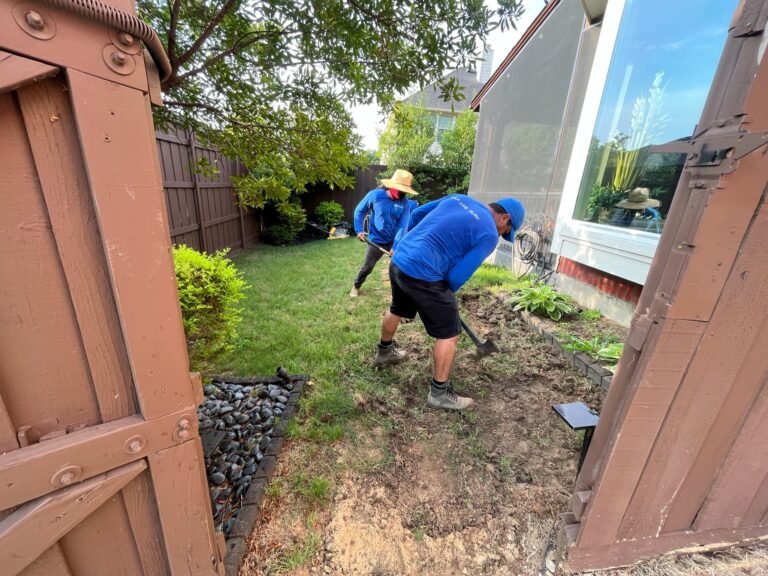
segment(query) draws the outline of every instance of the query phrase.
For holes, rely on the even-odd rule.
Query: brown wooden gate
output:
[[[169,244],[169,234],[150,111],[145,63],[137,44],[122,42],[114,30],[43,3],[0,0],[0,288],[0,571],[7,576],[222,574],[221,555],[214,532],[197,424],[196,406],[202,394],[199,379],[190,375]]]
[[[569,552],[569,564],[578,571],[626,564],[661,553],[700,551],[768,539],[768,231],[768,57],[764,57],[768,0],[745,0],[739,5],[700,125],[701,133],[685,151],[689,156],[657,253],[634,317],[624,353],[606,399],[594,439],[578,479],[566,530],[574,545]]]

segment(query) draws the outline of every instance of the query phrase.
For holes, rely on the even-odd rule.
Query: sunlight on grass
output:
[[[512,292],[518,289],[530,286],[534,280],[534,276],[517,276],[510,270],[500,266],[488,264],[483,264],[474,274],[466,284],[466,289],[479,288],[489,288],[493,291],[499,291]]]

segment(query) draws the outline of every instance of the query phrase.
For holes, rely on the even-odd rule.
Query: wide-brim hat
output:
[[[659,200],[650,198],[650,190],[647,188],[640,188],[638,187],[629,192],[627,198],[615,204],[615,207],[629,209],[638,209],[658,207],[661,204]]]
[[[414,195],[418,195],[418,192],[414,190],[411,186],[413,182],[413,176],[410,172],[397,168],[391,178],[385,178],[380,181],[389,188],[394,188],[408,194]]]

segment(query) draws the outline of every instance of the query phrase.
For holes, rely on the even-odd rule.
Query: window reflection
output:
[[[579,219],[613,226],[660,233],[684,164],[685,154],[656,153],[655,146],[674,140],[687,140],[692,136],[704,105],[727,34],[727,28],[738,0],[627,0],[591,144],[574,216]]]

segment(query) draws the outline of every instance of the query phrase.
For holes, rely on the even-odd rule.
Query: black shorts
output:
[[[457,302],[454,293],[450,290],[447,281],[431,282],[417,279],[405,274],[394,264],[390,263],[389,272],[392,294],[391,313],[411,320],[418,313],[429,335],[434,338],[441,339],[452,338],[460,334],[460,325]]]

